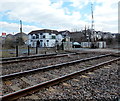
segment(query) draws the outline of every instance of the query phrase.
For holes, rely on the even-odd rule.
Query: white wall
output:
[[[106,46],[106,42],[104,41],[98,41],[97,44],[97,48],[105,48]],[[91,42],[81,42],[81,47],[86,48],[90,47],[88,48],[90,48],[91,46]]]
[[[58,38],[61,42],[62,41],[61,37],[62,38],[60,34],[58,37],[57,36],[57,35],[53,33],[49,34],[50,33],[43,33],[41,36],[40,33],[38,33],[39,37],[39,39],[34,38],[36,39],[32,39],[34,35],[36,38],[36,36],[34,33],[33,35],[29,34],[29,41],[28,42],[31,47],[36,47],[38,39],[39,41],[42,40],[43,40],[43,42],[39,44],[43,44],[40,46],[45,47],[54,47],[56,43],[56,38]],[[52,39],[52,36],[55,36],[55,39]],[[45,38],[42,37],[45,35]],[[49,42],[46,41],[49,40]],[[32,41],[31,42],[31,40],[32,40]]]
[[[100,41],[102,42],[98,42],[99,49],[100,48],[106,48],[106,42],[104,41]]]
[[[91,42],[81,42],[81,47],[86,48],[90,47],[91,46]]]

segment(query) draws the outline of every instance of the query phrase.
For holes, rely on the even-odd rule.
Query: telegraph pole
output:
[[[94,22],[93,9],[93,4],[91,4],[91,14],[92,18],[91,27],[91,37],[92,35],[91,39],[92,43],[91,41],[92,45],[93,48],[95,44],[95,39],[96,41],[95,37],[94,28]]]
[[[93,4],[91,4],[91,12],[92,20],[91,25],[92,37],[93,37],[92,41],[94,41],[94,30],[93,32],[94,28],[94,23],[93,10]]]
[[[22,20],[20,20],[20,32],[22,35]]]
[[[120,33],[120,0],[118,3],[118,33]]]
[[[92,20],[91,28],[93,31],[94,27],[94,22],[93,11],[93,4],[91,4],[91,8]]]

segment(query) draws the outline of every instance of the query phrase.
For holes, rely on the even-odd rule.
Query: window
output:
[[[45,35],[43,35],[43,38],[45,38]]]
[[[39,37],[38,33],[37,35],[36,33],[36,39],[40,38]]]
[[[32,39],[35,39],[35,36],[33,36]]]
[[[52,39],[57,39],[55,38],[57,37],[52,35]]]
[[[44,40],[40,40],[40,47],[42,47],[43,41]]]
[[[47,46],[49,46],[49,40],[47,40]]]
[[[43,33],[40,33],[40,37],[42,40],[42,37]]]
[[[39,34],[42,35],[42,33]]]

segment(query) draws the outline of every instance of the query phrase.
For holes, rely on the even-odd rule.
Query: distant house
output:
[[[70,32],[67,30],[63,31],[60,31],[59,34],[62,35],[62,36],[64,40],[64,42],[69,41],[69,43],[71,38],[70,37]]]
[[[21,37],[24,43],[27,44],[29,43],[27,43],[28,39],[28,35],[22,32],[23,33],[18,33],[14,35],[15,39],[15,40]]]
[[[70,32],[69,35],[71,39],[72,42],[79,42],[79,43],[83,41],[86,41],[85,35],[80,31],[76,32]]]
[[[28,44],[32,47],[37,47],[35,46],[40,47],[55,47],[55,46],[58,41],[61,42],[63,38],[62,35],[60,35],[58,31],[54,30],[44,29],[40,30],[31,31],[28,35],[29,35]]]
[[[63,37],[64,38],[68,37],[70,33],[68,30],[64,30],[66,31],[59,31],[59,35],[60,33]]]
[[[60,33],[60,36],[61,34],[63,38],[62,42],[62,46],[64,47],[61,47],[65,50],[71,50],[72,48],[72,42],[69,41],[71,41],[70,32],[67,30],[63,31],[58,32]]]

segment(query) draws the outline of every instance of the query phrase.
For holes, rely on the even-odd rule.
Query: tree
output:
[[[25,44],[23,38],[21,37],[17,37],[15,43],[15,45],[20,46]]]
[[[23,38],[21,37],[17,37],[14,41],[14,38],[7,38],[5,39],[5,43],[3,45],[4,47],[9,48],[15,48],[15,46],[20,46],[25,44]]]
[[[108,45],[113,44],[113,38],[109,37],[106,39],[106,42]]]
[[[9,48],[14,48],[15,47],[15,43],[14,45],[15,41],[10,39],[5,39],[5,43],[3,45],[4,47]]]

